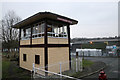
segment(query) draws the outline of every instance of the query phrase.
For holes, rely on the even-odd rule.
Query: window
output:
[[[21,30],[21,38],[22,40],[24,36],[24,32],[22,28]]]
[[[44,36],[44,26],[45,26],[43,22],[42,23],[38,23],[33,25],[33,32],[32,36],[33,38],[42,37]]]
[[[25,29],[21,29],[21,38],[22,40],[26,39],[30,39],[31,32],[31,28],[27,28]]]
[[[32,36],[33,38],[37,37],[38,29],[39,25],[38,27],[38,24],[34,24],[36,25],[33,25],[33,31],[32,35],[34,36]]]
[[[68,26],[63,26],[63,34],[62,32],[63,36],[63,37],[67,37],[68,36],[67,27]]]
[[[40,56],[39,55],[35,55],[35,64],[40,64]]]
[[[67,26],[63,26],[53,25],[47,25],[47,29],[48,37],[56,37],[63,38],[67,38]]]
[[[32,32],[32,38],[43,37],[44,35],[44,31],[45,23],[43,22],[39,22],[41,23],[38,23],[31,25],[33,27]],[[21,29],[21,38],[22,40],[29,39],[30,39],[31,35],[31,29],[28,25],[29,28]]]
[[[52,32],[52,25],[47,25],[47,32]]]
[[[27,28],[26,30],[26,34],[25,38],[28,39],[30,39],[31,32],[31,28]]]
[[[26,54],[23,54],[23,61],[26,61]]]
[[[52,31],[53,27],[52,25],[47,25],[47,32],[48,36],[52,36],[53,34],[53,29]]]

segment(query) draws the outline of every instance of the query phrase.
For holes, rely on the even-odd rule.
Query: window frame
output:
[[[21,40],[29,40],[31,36],[31,27],[32,27],[33,29],[32,29],[32,39],[41,38],[44,37],[44,28],[45,28],[45,22],[43,21],[42,22],[39,22],[31,25],[31,27],[29,25],[28,28],[24,28],[21,30],[21,33],[22,35],[21,35]],[[26,34],[26,30],[30,28],[30,32],[27,33],[30,33],[29,35]],[[38,28],[37,32],[35,29]],[[29,30],[28,30],[29,31]]]
[[[35,64],[38,64],[39,66],[40,62],[40,55],[35,55]],[[37,59],[38,59],[38,60],[37,61]]]
[[[42,22],[40,22],[33,25],[33,26],[33,32],[35,27],[36,28],[37,27],[38,29],[37,33],[33,33],[32,35],[32,39],[40,38],[44,37],[44,24],[46,23]],[[40,28],[40,33],[39,30],[39,26]],[[36,26],[34,26],[34,25],[38,25]]]
[[[23,61],[25,61],[26,63],[27,59],[27,54],[23,54]]]
[[[68,38],[67,28],[68,27],[64,25],[59,27],[60,26],[52,25],[51,24],[52,32],[48,32],[47,30],[48,37],[57,38]],[[47,25],[49,25],[48,23]],[[48,26],[48,28],[49,28],[49,27]],[[65,31],[65,29],[66,29],[66,30]]]
[[[31,35],[31,29],[29,25],[28,28],[25,28],[21,29],[21,40],[29,40]],[[28,31],[28,32],[27,33],[27,31]]]

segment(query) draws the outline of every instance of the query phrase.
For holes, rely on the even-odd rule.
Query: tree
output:
[[[18,48],[19,44],[18,46],[19,40],[19,30],[14,28],[12,28],[14,24],[18,23],[21,19],[20,17],[16,15],[14,11],[10,11],[6,14],[5,15],[1,21],[0,20],[2,30],[2,34],[0,35],[2,38],[2,48],[4,49],[8,49],[9,52],[10,50],[11,49]]]

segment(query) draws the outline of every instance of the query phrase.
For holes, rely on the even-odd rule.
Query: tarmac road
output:
[[[116,79],[114,78],[119,78],[120,76],[120,66],[118,68],[118,65],[120,65],[120,62],[119,63],[120,58],[109,58],[103,57],[105,58],[101,57],[86,57],[84,58],[92,61],[101,61],[107,64],[107,66],[104,70],[107,75],[108,80],[109,79],[114,79],[112,78]],[[88,76],[82,79],[84,80],[86,78],[90,78],[88,79],[93,78],[98,78],[99,73],[95,73],[95,74]],[[119,77],[118,75],[119,73]],[[117,79],[117,80],[118,80],[119,79]]]

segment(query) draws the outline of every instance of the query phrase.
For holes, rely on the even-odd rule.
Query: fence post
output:
[[[60,64],[60,74],[62,75],[62,62],[58,63]],[[61,79],[59,80],[62,80],[62,77],[61,75],[60,77]]]
[[[80,60],[80,56],[78,59],[78,68],[80,72],[80,65],[81,67]]]
[[[78,59],[76,57],[76,72],[78,72]]]
[[[35,64],[33,62],[33,73],[35,76]]]
[[[80,71],[82,71],[82,56],[80,59]]]
[[[62,63],[60,61],[59,65],[60,63],[60,74],[62,74]]]
[[[33,80],[33,70],[31,70],[31,80]]]

